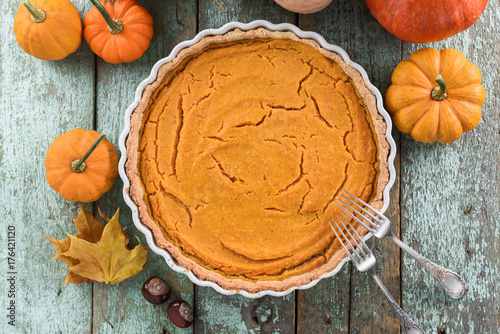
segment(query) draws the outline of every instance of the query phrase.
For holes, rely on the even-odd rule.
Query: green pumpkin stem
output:
[[[86,160],[99,144],[106,138],[106,134],[102,133],[101,133],[98,138],[92,145],[82,158],[74,160],[71,164],[72,170],[76,173],[81,173],[85,170],[86,166],[85,162]]]
[[[123,28],[123,24],[120,20],[111,18],[111,17],[107,11],[101,3],[97,0],[90,0],[99,12],[100,12],[107,24],[107,27],[110,33],[115,34],[117,34],[121,32]]]
[[[36,9],[33,5],[29,0],[24,0],[23,3],[23,4],[28,11],[29,11],[31,15],[31,19],[36,23],[39,23],[44,21],[46,17],[46,15],[44,11],[40,9]]]
[[[441,101],[447,98],[447,87],[446,83],[440,73],[436,78],[435,82],[440,86],[434,88],[432,91],[431,95],[433,99],[437,101]]]

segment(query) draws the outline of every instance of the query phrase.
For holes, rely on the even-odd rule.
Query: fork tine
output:
[[[349,251],[339,235],[336,230],[330,222],[329,223],[329,224],[337,237],[337,238],[344,249],[349,257],[354,263],[355,261],[355,260],[352,255],[350,251]],[[340,231],[340,228],[337,223],[333,218],[332,220],[339,231]]]
[[[372,210],[374,212],[380,217],[382,215],[379,212],[370,205],[359,198],[348,191],[344,189],[342,190],[351,196],[351,197],[355,199],[361,203],[365,206]]]
[[[334,203],[339,207],[347,214],[365,228],[372,233],[376,233],[376,230],[366,224],[359,219],[355,216],[349,212],[342,206],[337,202]],[[343,203],[347,207],[352,209],[351,207],[341,199],[339,198],[336,199]],[[362,215],[360,215],[362,218],[371,224],[373,223],[368,219]],[[353,209],[355,212],[356,210]]]
[[[358,238],[359,242],[360,243],[357,243],[361,250],[364,252],[365,256],[373,254],[372,253],[370,249],[366,244],[353,226],[343,214],[341,213],[347,223],[347,226],[351,228]],[[365,248],[366,252],[363,250],[363,246]],[[349,232],[347,228],[346,226],[346,230]]]
[[[367,253],[365,252],[351,232],[349,230],[347,225],[346,227],[346,225],[338,215],[337,217],[341,223],[347,234],[349,234],[351,240],[356,244],[356,248],[360,250],[363,254],[363,256],[367,256]],[[356,232],[351,224],[350,225],[346,217],[341,213],[345,220],[348,224],[355,232],[359,239],[360,241],[361,239],[361,238],[357,232]]]
[[[340,237],[336,230],[332,225],[333,224],[329,223],[331,227],[336,235],[340,243],[346,252],[349,257],[354,263],[358,263],[362,260],[358,253],[356,252],[354,248],[345,235],[342,231],[342,230],[334,219],[332,219],[337,228],[342,235],[352,251],[352,253],[350,252],[345,244]],[[355,259],[354,255],[352,254],[356,255],[358,259]]]
[[[339,194],[343,197],[359,209],[369,216],[380,225],[383,223],[381,220],[376,217],[370,212],[365,209],[349,198],[343,194]],[[357,213],[361,216],[363,216],[360,212],[356,210],[351,206],[339,199],[341,201],[351,209]]]

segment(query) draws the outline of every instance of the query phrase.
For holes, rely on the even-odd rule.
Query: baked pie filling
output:
[[[260,29],[260,34],[237,31],[235,38],[213,38],[197,48],[181,52],[148,88],[132,117],[131,133],[126,144],[133,149],[128,152],[127,172],[132,182],[130,194],[139,207],[141,220],[151,227],[160,246],[169,250],[177,261],[203,279],[210,279],[229,289],[243,289],[251,292],[263,289],[283,290],[307,282],[333,269],[345,254],[327,222],[341,213],[333,201],[343,187],[364,200],[381,206],[381,190],[387,182],[387,144],[385,140],[385,125],[376,110],[373,95],[365,86],[361,76],[336,55],[323,50],[311,41],[305,42],[286,33],[275,33]]]

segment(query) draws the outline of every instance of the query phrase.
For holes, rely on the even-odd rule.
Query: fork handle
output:
[[[380,278],[374,272],[370,270],[371,271],[367,271],[373,278],[380,288],[388,301],[400,323],[403,330],[402,333],[405,334],[425,334],[425,332],[404,312],[395,300],[382,282]]]
[[[423,266],[427,272],[431,274],[441,285],[449,296],[456,299],[464,297],[468,291],[468,284],[461,276],[454,272],[438,265],[430,261],[418,253],[394,235],[391,232],[388,236],[398,245]]]

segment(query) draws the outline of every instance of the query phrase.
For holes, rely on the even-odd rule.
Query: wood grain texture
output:
[[[358,271],[355,267],[350,266],[350,273],[346,274],[341,271],[336,277],[325,283],[308,291],[298,292],[298,332],[339,333],[399,333],[399,325],[388,303],[371,277]],[[370,80],[383,94],[390,83],[390,73],[400,60],[401,41],[385,31],[375,20],[362,0],[356,0],[347,2],[335,1],[322,11],[313,15],[300,15],[299,20],[299,27],[304,30],[318,31],[327,41],[345,49],[353,61],[359,63],[366,71]],[[377,259],[377,272],[397,301],[400,295],[400,252],[398,247],[386,240],[377,240],[373,237],[368,243]],[[399,234],[399,177],[392,189],[389,208],[386,214],[393,223],[393,232]],[[325,319],[331,317],[333,311],[335,319],[325,326]],[[396,171],[399,176],[399,153],[395,162]],[[399,137],[396,130],[395,139],[399,144]],[[328,307],[316,307],[316,305],[328,305]]]
[[[90,332],[91,300],[91,285],[79,287],[69,286],[61,289],[67,272],[59,261],[49,261],[55,254],[53,246],[41,235],[63,239],[66,231],[75,234],[75,228],[72,222],[78,208],[76,204],[65,201],[49,185],[45,178],[45,154],[54,138],[73,128],[91,128],[93,123],[94,60],[87,45],[82,45],[77,52],[60,61],[43,61],[28,55],[18,46],[13,31],[13,22],[19,2],[1,1],[0,8],[4,18],[0,23],[0,56],[1,62],[0,85],[0,194],[1,230],[0,234],[2,277],[0,282],[2,317],[0,323],[0,333],[86,333]],[[8,225],[16,227],[16,328],[9,326],[6,319],[7,299],[7,244],[5,239]],[[83,12],[88,8],[85,0],[74,0],[75,5]]]
[[[403,305],[428,333],[500,333],[499,302],[500,292],[498,283],[500,279],[500,132],[499,116],[500,104],[500,71],[498,65],[500,61],[500,1],[494,0],[489,3],[481,18],[468,30],[444,41],[422,45],[404,44],[404,59],[408,58],[411,53],[423,47],[430,46],[438,49],[453,48],[463,52],[467,58],[478,66],[483,76],[483,84],[488,94],[483,108],[483,115],[478,127],[451,144],[425,144],[414,141],[407,135],[402,135],[402,184],[401,188],[403,240],[430,259],[463,274],[470,286],[469,294],[465,299],[456,301],[446,296],[437,283],[412,260],[404,256]]]
[[[226,10],[227,14],[218,6],[216,0],[199,0],[199,17],[198,22],[199,30],[203,30],[209,28],[218,28],[229,22],[240,22],[247,23],[258,19],[267,20],[276,24],[286,22],[296,24],[297,20],[297,14],[286,10],[278,5],[274,1],[268,0],[219,0],[220,5]]]
[[[184,0],[174,1],[151,0],[142,1],[142,5],[152,14],[154,23],[154,34],[150,47],[140,59],[128,64],[109,64],[98,58],[97,62],[96,85],[96,98],[97,130],[110,134],[108,138],[118,147],[118,138],[124,127],[124,115],[127,108],[134,100],[136,88],[149,74],[152,67],[159,60],[169,55],[174,46],[184,40],[192,38],[196,35],[197,7],[197,0]],[[93,303],[93,333],[133,332],[138,333],[192,333],[192,327],[183,330],[176,328],[168,318],[167,313],[169,302],[179,299],[185,300],[194,307],[193,285],[186,275],[176,273],[170,269],[163,258],[150,250],[149,255],[150,265],[138,275],[116,285],[115,288],[124,300],[126,307],[126,316],[123,322],[119,322],[122,312],[121,302],[111,290],[105,287],[105,294],[102,300],[106,315],[115,326],[115,331],[106,323],[100,312],[101,290],[100,284],[94,284]],[[106,214],[111,216],[119,206],[122,226],[127,227],[128,234],[140,237],[142,243],[146,245],[145,237],[134,225],[131,218],[131,211],[124,201],[122,196],[123,184],[119,177],[112,190],[96,203]],[[172,291],[171,299],[166,304],[159,306],[152,305],[143,298],[141,290],[143,283],[151,276],[161,277],[171,285]]]
[[[221,295],[210,288],[196,287],[196,308],[195,333],[229,333],[233,334],[242,333],[262,334],[273,333],[279,333],[288,334],[295,332],[294,312],[294,295],[293,293],[281,298],[267,296],[254,300],[245,298],[239,295],[229,296]]]
[[[351,286],[350,282],[351,272],[351,263],[347,263],[334,277],[322,279],[314,288],[297,292],[297,333],[349,333],[350,300]]]

